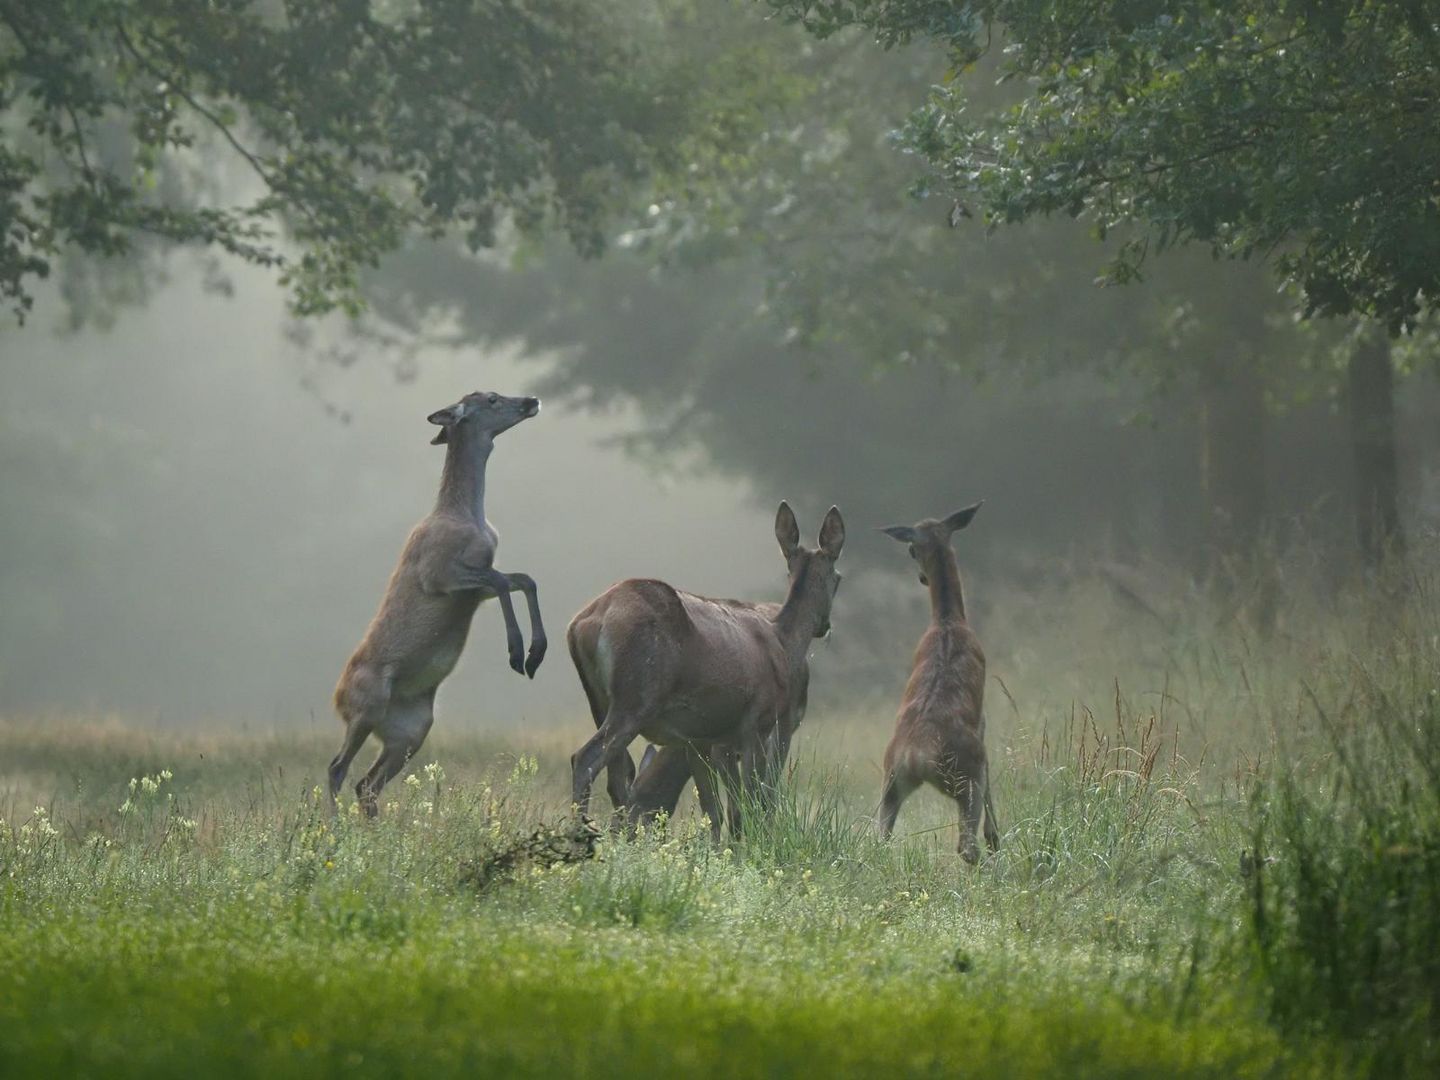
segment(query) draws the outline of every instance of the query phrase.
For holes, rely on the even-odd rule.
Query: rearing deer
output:
[[[335,708],[346,728],[343,744],[329,767],[329,790],[332,806],[354,757],[371,733],[384,743],[379,757],[355,788],[360,803],[370,817],[378,812],[378,794],[420,748],[432,724],[435,691],[459,661],[476,608],[484,599],[497,598],[505,620],[510,667],[532,678],[545,656],[546,642],[534,580],[527,574],[501,572],[493,566],[499,536],[484,514],[485,470],[497,435],[540,412],[539,399],[476,391],[427,418],[441,429],[431,442],[447,448],[436,508],[411,531],[375,618],[342,673],[334,695]],[[527,658],[510,593],[525,593],[531,628],[531,644]]]
[[[890,526],[881,531],[908,545],[910,556],[918,562],[920,581],[929,587],[932,611],[931,622],[919,642],[884,762],[885,781],[879,821],[882,836],[890,836],[902,802],[922,783],[930,783],[960,805],[961,813],[960,855],[971,864],[979,860],[975,834],[984,810],[984,837],[991,852],[999,848],[999,830],[990,792],[983,709],[986,657],[967,620],[957,562],[950,541],[953,533],[967,526],[982,504],[976,503],[941,520],[925,519],[912,526]]]
[[[804,694],[794,691],[808,675],[807,656],[811,640],[829,632],[830,608],[841,578],[834,568],[844,543],[844,526],[838,508],[831,507],[821,526],[818,551],[801,546],[798,524],[789,506],[781,502],[774,529],[790,574],[787,597],[779,607],[695,596],[656,580],[632,579],[617,583],[577,613],[566,632],[569,647],[599,731],[572,757],[574,772],[573,802],[586,815],[593,781],[601,768],[610,768],[609,790],[618,807],[627,800],[630,775],[628,745],[639,735],[660,746],[672,763],[682,748],[717,842],[722,820],[713,775],[717,769],[752,792],[766,739],[773,737],[780,760],[787,750]],[[739,776],[734,776],[733,754],[739,753]],[[731,820],[732,833],[741,829],[737,813]]]

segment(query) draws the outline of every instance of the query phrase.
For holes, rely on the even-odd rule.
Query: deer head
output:
[[[462,434],[490,439],[521,422],[538,414],[541,402],[536,397],[509,397],[492,392],[475,391],[466,395],[459,401],[429,415],[428,421],[442,428],[430,442],[437,445],[451,442],[453,436]]]
[[[890,526],[880,529],[887,535],[908,545],[909,554],[918,564],[920,582],[928,586],[930,578],[939,574],[947,557],[953,558],[950,548],[950,540],[954,532],[966,527],[983,504],[983,500],[941,519],[924,519],[910,526]]]
[[[801,544],[798,522],[788,503],[782,501],[777,511],[775,534],[786,560],[790,586],[782,614],[787,612],[795,626],[809,623],[814,637],[825,637],[830,631],[830,612],[834,596],[842,579],[834,567],[845,541],[845,527],[838,508],[832,506],[823,520],[818,539],[819,549],[810,549]]]

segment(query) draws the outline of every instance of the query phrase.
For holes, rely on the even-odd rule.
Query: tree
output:
[[[1161,0],[1149,3],[1078,4],[1057,0],[980,0],[966,5],[928,0],[771,0],[771,5],[822,37],[848,26],[865,26],[885,47],[923,37],[948,49],[952,70],[909,119],[905,140],[933,166],[941,183],[992,227],[1057,213],[1087,220],[1100,238],[1119,228],[1126,234],[1106,272],[1112,281],[1134,280],[1149,255],[1181,244],[1198,243],[1231,258],[1264,257],[1300,292],[1306,313],[1376,321],[1395,333],[1414,328],[1440,291],[1440,129],[1432,122],[1440,97],[1440,35],[1432,6],[1411,0]],[[1349,398],[1366,445],[1393,440],[1393,432],[1376,433],[1394,411],[1383,403],[1393,376],[1362,347],[1351,365]],[[1365,553],[1404,547],[1383,457],[1355,444],[1364,504],[1357,509],[1385,535]],[[1010,103],[975,111],[964,71],[1003,42],[999,74],[1016,88]]]
[[[1124,555],[1165,545],[1223,579],[1248,568],[1256,540],[1284,514],[1301,514],[1316,497],[1316,475],[1288,476],[1273,494],[1266,485],[1268,446],[1292,438],[1295,428],[1269,422],[1265,403],[1291,399],[1301,351],[1310,348],[1285,317],[1289,304],[1269,286],[1262,266],[1224,267],[1194,251],[1157,257],[1145,282],[1122,289],[1092,289],[1094,252],[1073,222],[1033,222],[992,238],[948,225],[948,210],[904,195],[916,166],[886,138],[896,118],[943,70],[944,56],[922,46],[884,57],[858,39],[815,46],[797,32],[720,12],[687,34],[690,41],[744,53],[766,82],[777,68],[798,84],[793,103],[759,117],[760,134],[744,151],[659,180],[653,200],[598,276],[563,261],[528,260],[529,274],[505,274],[429,251],[371,279],[375,311],[412,332],[433,319],[467,347],[492,335],[513,335],[535,350],[559,349],[569,358],[556,385],[575,396],[637,400],[655,425],[652,451],[700,444],[720,464],[787,490],[804,479],[839,480],[851,505],[884,516],[896,475],[943,502],[957,483],[1004,486],[1008,510],[1063,547],[1066,521],[1077,535],[1114,537]],[[1104,491],[1073,485],[1056,492],[1054,477],[1108,454]],[[803,436],[783,419],[795,412],[843,418],[844,446],[829,445],[824,424]],[[956,402],[986,397],[971,382],[994,381],[992,416],[976,417]],[[1033,457],[1013,428],[1036,423],[1054,440]],[[1124,462],[1126,446],[1166,446],[1167,462]],[[1162,421],[1164,434],[1123,422],[1146,412]],[[965,462],[962,471],[933,472],[938,460]],[[807,367],[825,386],[806,385]]]
[[[359,306],[358,274],[413,235],[459,231],[472,249],[493,245],[507,222],[525,233],[556,226],[587,254],[601,249],[605,221],[637,178],[666,161],[676,139],[693,128],[688,91],[694,80],[646,63],[646,43],[658,25],[650,6],[526,0],[0,0],[0,294],[23,319],[34,283],[69,251],[113,257],[133,253],[144,238],[206,246],[279,270],[299,314]],[[195,183],[196,166],[221,152],[243,165],[249,179],[226,185]]]

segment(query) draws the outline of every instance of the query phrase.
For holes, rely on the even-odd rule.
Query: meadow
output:
[[[689,1076],[888,1075],[1238,1076],[1435,1075],[1440,1048],[1440,591],[1416,575],[1380,606],[1360,591],[1286,603],[1271,630],[1183,597],[1149,614],[1099,599],[1095,582],[992,619],[989,746],[1004,846],[973,869],[958,858],[953,807],[927,792],[906,803],[894,843],[878,841],[872,823],[893,700],[830,694],[811,706],[774,816],[728,847],[712,846],[688,796],[675,818],[631,840],[578,833],[567,816],[568,757],[586,734],[581,713],[540,730],[476,731],[444,720],[370,823],[347,800],[332,819],[317,787],[339,732],[328,724],[271,731],[160,730],[126,718],[13,716],[0,720],[0,1068],[4,1076],[379,1075]]]

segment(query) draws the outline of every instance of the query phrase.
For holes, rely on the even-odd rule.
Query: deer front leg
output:
[[[518,673],[525,674],[524,643],[510,594],[516,587],[507,575],[493,568],[461,564],[449,584],[452,590],[480,590],[485,596],[493,595],[500,604],[506,629],[508,654],[511,668]]]
[[[513,588],[525,593],[531,630],[531,640],[529,652],[524,665],[524,673],[532,679],[545,656],[548,644],[538,603],[538,591],[535,581],[527,574],[515,572],[505,575]]]
[[[771,809],[764,795],[765,754],[762,737],[753,726],[749,726],[742,736],[737,764],[733,750],[731,755],[732,769],[738,764],[738,782],[735,786],[739,793],[739,798],[732,806],[731,833],[738,840],[742,835],[743,816],[754,811]]]
[[[719,777],[712,757],[692,745],[686,748],[690,770],[696,787],[697,795],[703,814],[709,819],[713,843],[718,847],[722,841],[723,814],[717,781]]]

